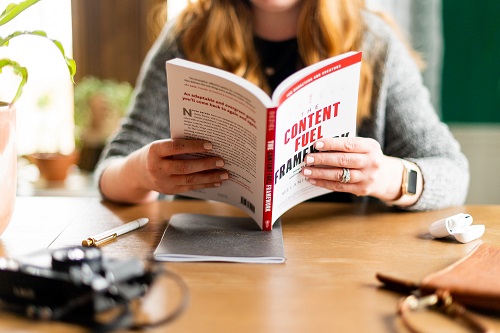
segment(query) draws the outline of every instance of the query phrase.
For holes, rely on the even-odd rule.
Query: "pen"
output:
[[[82,241],[82,245],[90,247],[91,246],[98,246],[106,242],[110,241],[123,234],[132,231],[141,227],[148,223],[150,219],[144,218],[140,218],[133,221],[127,223],[123,225],[101,233],[90,237]]]

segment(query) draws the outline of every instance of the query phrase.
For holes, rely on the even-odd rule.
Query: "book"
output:
[[[173,214],[154,253],[155,260],[162,261],[184,262],[199,261],[216,261],[250,263],[283,263],[285,259],[281,224],[280,220],[276,221],[272,230],[263,234],[258,225],[249,217],[232,217],[185,213]]]
[[[226,71],[177,58],[166,62],[166,67],[170,115],[171,138],[205,139],[213,143],[213,149],[210,153],[185,156],[181,158],[194,158],[205,155],[222,157],[225,162],[224,168],[229,172],[230,178],[219,187],[187,192],[186,196],[223,202],[238,207],[247,213],[264,230],[271,230],[274,222],[285,212],[303,201],[332,191],[310,184],[301,173],[306,155],[315,151],[314,144],[319,138],[355,136],[357,107],[362,52],[348,52],[301,69],[286,79],[276,88],[271,97],[257,86],[242,78]]]

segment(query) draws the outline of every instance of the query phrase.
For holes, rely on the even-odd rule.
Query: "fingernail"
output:
[[[224,165],[224,161],[222,160],[217,160],[215,164],[216,164],[217,167],[223,167]]]
[[[206,142],[207,143],[203,143],[205,144],[203,145],[206,150],[212,150],[213,148],[213,147],[212,143]]]
[[[213,186],[216,187],[220,187],[221,185],[221,183],[214,183]]]
[[[313,179],[307,179],[308,182],[314,185],[315,183],[316,185],[316,181]]]
[[[220,175],[220,179],[222,180],[226,180],[229,179],[229,175],[226,173],[224,173]]]
[[[306,162],[307,164],[311,164],[314,163],[314,158],[311,156],[306,156]]]
[[[309,169],[304,169],[303,172],[304,175],[307,176],[311,175],[312,173],[313,172]]]
[[[315,144],[315,148],[323,148],[324,146],[324,142],[320,141],[317,141]]]

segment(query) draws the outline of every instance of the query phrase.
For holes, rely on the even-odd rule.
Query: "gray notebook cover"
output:
[[[258,263],[283,263],[285,259],[281,223],[281,219],[275,222],[271,231],[262,231],[251,218],[241,217],[224,217],[200,214],[183,213],[172,216],[159,244],[154,253],[154,259],[161,261],[189,262],[196,261],[212,261]]]

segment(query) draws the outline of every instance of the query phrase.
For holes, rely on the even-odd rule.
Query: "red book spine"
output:
[[[274,180],[274,160],[275,138],[276,116],[277,108],[270,108],[267,112],[267,125],[266,138],[265,161],[264,189],[263,220],[262,229],[267,231],[272,230],[272,212],[273,202]]]

